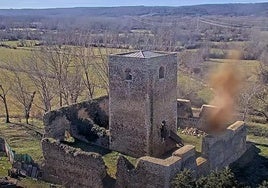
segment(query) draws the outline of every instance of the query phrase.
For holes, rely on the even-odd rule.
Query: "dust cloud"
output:
[[[208,114],[208,132],[219,132],[224,130],[227,126],[233,119],[235,111],[236,104],[235,100],[240,90],[242,82],[242,77],[238,67],[237,63],[240,58],[240,53],[232,52],[229,56],[230,61],[225,63],[211,73],[209,82],[211,87],[213,88],[214,94],[214,99],[209,103],[217,108]]]

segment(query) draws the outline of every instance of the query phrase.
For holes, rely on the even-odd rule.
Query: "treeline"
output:
[[[186,15],[201,15],[213,15],[236,16],[266,15],[267,11],[268,3],[247,3],[243,4],[219,4],[187,6],[178,7],[158,6],[133,6],[111,7],[99,7],[77,8],[67,8],[45,9],[17,9],[0,10],[0,15],[15,16],[23,16],[28,15],[41,17],[50,16],[59,17],[73,15],[74,17],[79,16],[106,16],[110,17],[133,16],[147,15],[150,14],[162,16],[173,15],[181,16]]]

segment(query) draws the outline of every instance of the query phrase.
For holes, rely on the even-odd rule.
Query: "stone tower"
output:
[[[110,149],[114,150],[136,157],[147,155],[157,157],[161,155],[175,147],[175,143],[168,136],[170,130],[176,132],[177,126],[177,106],[176,102],[177,94],[177,58],[175,53],[168,53],[145,51],[139,51],[137,52],[127,53],[109,56],[109,111],[110,143]]]

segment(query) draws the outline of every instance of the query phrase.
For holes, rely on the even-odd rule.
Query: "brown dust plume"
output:
[[[208,131],[213,132],[217,132],[221,131],[225,129],[227,124],[232,121],[235,111],[235,99],[239,92],[241,84],[241,75],[239,70],[237,66],[237,61],[233,61],[239,59],[239,54],[233,53],[230,57],[231,61],[223,64],[219,69],[213,72],[210,77],[210,84],[213,89],[214,93],[214,98],[211,102],[211,105],[217,106],[215,110],[211,111],[208,117]]]

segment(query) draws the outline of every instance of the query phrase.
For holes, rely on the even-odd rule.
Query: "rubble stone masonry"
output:
[[[85,152],[75,148],[68,146],[50,138],[42,139],[42,147],[44,159],[44,164],[43,168],[44,173],[43,175],[43,179],[54,183],[59,183],[67,187],[84,187],[99,188],[103,187],[103,181],[106,176],[106,168],[102,156],[96,153],[90,152]]]

